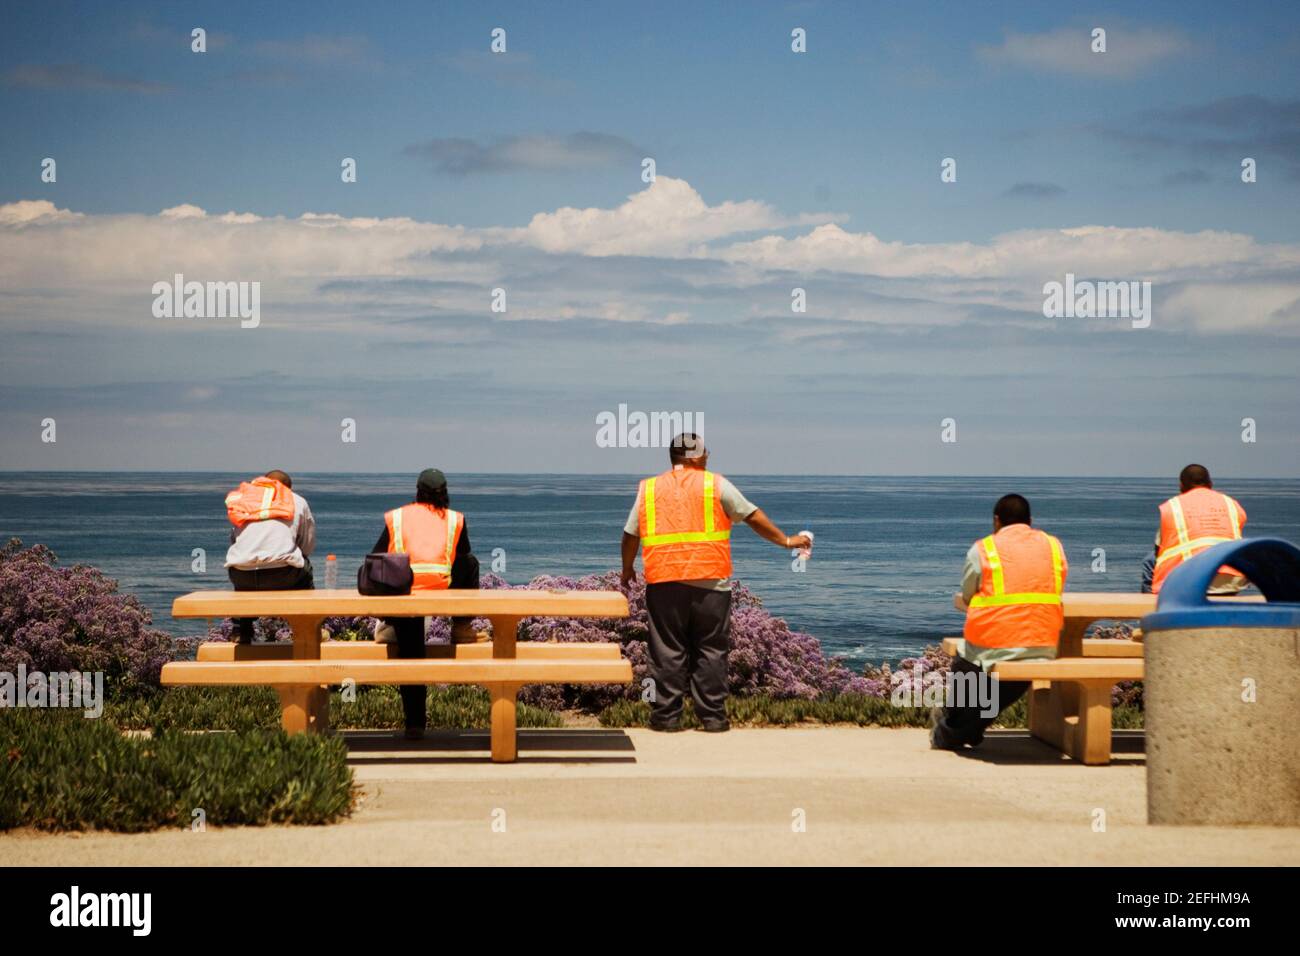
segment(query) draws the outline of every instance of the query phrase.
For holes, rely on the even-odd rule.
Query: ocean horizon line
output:
[[[735,471],[723,468],[716,468],[712,470],[740,476],[759,478],[844,478],[897,479],[914,478],[1031,480],[1035,481],[1080,479],[1097,480],[1176,480],[1177,472],[1138,475],[1096,474],[1029,474],[975,473],[961,474],[904,472],[854,473],[810,471]],[[0,476],[101,474],[110,475],[208,475],[253,474],[257,469],[141,469],[93,468],[71,469],[0,469]],[[462,470],[451,473],[466,476],[551,477],[633,477],[647,474],[640,471],[499,471]],[[320,470],[307,468],[294,470],[296,474],[331,476],[399,476],[419,473],[420,468],[387,470]],[[1214,472],[1215,480],[1236,481],[1294,480],[1300,477],[1293,474],[1273,474],[1247,475]]]

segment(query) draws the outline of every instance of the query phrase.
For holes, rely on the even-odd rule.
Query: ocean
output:
[[[847,658],[854,666],[901,658],[960,630],[962,617],[950,606],[968,546],[990,530],[992,504],[1001,494],[1015,490],[1030,499],[1036,525],[1061,537],[1071,567],[1070,590],[1138,590],[1141,563],[1152,547],[1159,503],[1176,490],[1176,479],[1068,478],[727,476],[788,534],[810,528],[816,535],[814,554],[802,573],[789,556],[741,526],[732,533],[735,576],[758,594],[771,612],[820,640],[826,652]],[[196,589],[229,587],[222,562],[229,537],[223,495],[246,475],[203,473],[0,472],[0,538],[49,545],[63,564],[86,563],[100,568],[151,609],[156,625],[177,635],[202,634],[204,622],[172,620],[169,605],[176,595]],[[621,529],[634,498],[638,476],[449,474],[452,505],[466,514],[473,547],[486,572],[498,552],[507,581],[521,584],[542,573],[574,576],[618,568]],[[353,583],[357,566],[383,528],[382,512],[413,498],[413,474],[295,474],[295,490],[307,498],[317,519],[316,581],[323,587],[325,554],[337,554],[341,584]],[[1218,487],[1239,499],[1249,515],[1248,536],[1277,536],[1300,542],[1300,480],[1223,480]],[[206,551],[206,572],[191,571],[195,548]]]

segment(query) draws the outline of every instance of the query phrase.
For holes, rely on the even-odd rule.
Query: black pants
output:
[[[402,617],[398,618],[386,618],[385,622],[394,628],[399,658],[423,658],[425,654],[425,633],[423,617]],[[403,706],[405,724],[406,728],[425,728],[427,721],[427,693],[425,685],[404,685],[399,688]],[[479,562],[471,552],[456,557],[451,570],[450,589],[479,589]],[[473,620],[469,618],[453,618],[453,623]]]
[[[235,591],[264,591],[314,589],[313,570],[309,559],[305,559],[302,569],[291,566],[246,570],[232,567],[227,570]],[[252,643],[255,635],[253,618],[237,618],[236,622],[241,642]]]
[[[936,722],[932,738],[936,744],[947,749],[956,749],[964,745],[976,746],[983,741],[985,731],[997,718],[1001,711],[1015,703],[1030,687],[1030,682],[1023,682],[994,680],[990,682],[994,690],[995,699],[991,701],[992,716],[986,716],[987,711],[981,707],[977,700],[967,700],[964,706],[945,706],[941,718]],[[951,670],[956,674],[975,674],[978,678],[982,673],[982,667],[958,656],[952,659]]]
[[[731,593],[702,588],[677,582],[665,582],[646,585],[646,603],[649,619],[649,650],[654,691],[651,721],[657,726],[672,726],[680,721],[686,689],[690,690],[696,714],[705,726],[725,724],[731,601]]]

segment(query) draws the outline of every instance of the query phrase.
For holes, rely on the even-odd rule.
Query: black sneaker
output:
[[[707,722],[703,723],[700,728],[703,732],[710,733],[719,733],[728,732],[730,729],[729,721],[723,720],[724,721]]]
[[[681,732],[683,728],[679,722],[663,723],[651,720],[648,725],[649,729],[656,732],[669,733]]]

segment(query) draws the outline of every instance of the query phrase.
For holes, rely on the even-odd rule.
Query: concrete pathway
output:
[[[721,735],[587,729],[522,731],[519,763],[493,766],[485,755],[485,733],[449,731],[412,744],[379,732],[347,733],[362,798],[351,820],[328,827],[213,828],[197,833],[45,835],[28,830],[0,837],[0,863],[26,865],[277,865],[420,864],[427,865],[568,864],[1127,865],[1300,864],[1300,829],[1152,827],[1145,824],[1145,781],[1140,736],[1117,731],[1116,748],[1125,751],[1108,767],[1089,768],[1068,762],[1019,731],[997,732],[969,756],[930,751],[925,731],[822,727],[803,729],[740,729]]]

